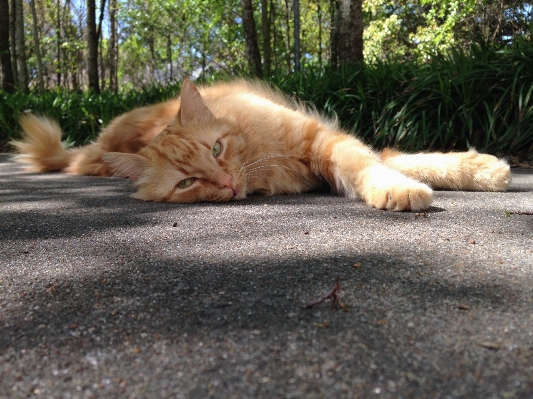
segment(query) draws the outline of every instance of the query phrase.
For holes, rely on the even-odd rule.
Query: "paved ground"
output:
[[[425,215],[380,212],[348,199],[319,194],[301,196],[255,197],[238,203],[186,205],[144,203],[127,197],[133,188],[126,180],[67,176],[58,174],[27,174],[6,155],[0,155],[0,397],[91,398],[243,398],[252,397],[275,398],[533,398],[533,216],[506,212],[533,212],[533,171],[513,170],[513,185],[508,193],[437,192],[433,208]],[[350,310],[331,310],[330,300],[310,310],[304,306],[332,289],[337,276],[343,288],[338,297]]]

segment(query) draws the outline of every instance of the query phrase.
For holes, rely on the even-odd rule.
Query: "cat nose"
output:
[[[233,183],[233,179],[231,175],[226,175],[228,176],[225,176],[218,181],[218,184],[221,189],[228,188],[232,190],[234,190]]]
[[[234,197],[238,195],[240,191],[240,190],[234,188],[233,181],[233,179],[231,175],[227,175],[218,181],[220,189],[230,188],[233,192]]]

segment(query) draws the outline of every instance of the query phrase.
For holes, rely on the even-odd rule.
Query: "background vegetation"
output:
[[[135,107],[177,96],[183,76],[203,83],[235,76],[260,76],[330,115],[336,114],[345,128],[356,133],[374,147],[395,146],[412,151],[423,149],[466,149],[473,145],[480,150],[500,154],[530,154],[533,149],[533,112],[531,96],[533,88],[533,44],[531,40],[532,8],[528,2],[480,0],[457,1],[297,0],[102,0],[96,5],[95,1],[55,0],[0,0],[0,13],[7,6],[10,21],[7,48],[0,49],[2,60],[0,102],[0,145],[18,135],[17,117],[27,110],[48,115],[60,121],[68,143],[79,145],[93,139],[101,127],[117,115]],[[91,6],[95,17],[97,88],[89,70],[96,58],[89,50],[91,29],[88,23]],[[343,8],[347,5],[360,12],[361,21],[343,31]],[[343,54],[342,35],[350,39],[361,35],[360,53]],[[7,57],[11,62],[13,74],[10,83],[4,61]],[[255,39],[256,53],[252,52]]]

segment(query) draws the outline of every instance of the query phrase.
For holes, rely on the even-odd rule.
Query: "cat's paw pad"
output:
[[[494,156],[486,154],[475,154],[477,155],[474,161],[475,169],[473,174],[472,189],[482,191],[505,191],[511,182],[511,177],[510,166],[504,161],[499,159]]]
[[[419,211],[428,209],[433,199],[433,192],[427,185],[408,179],[404,179],[407,180],[391,185],[382,186],[382,185],[370,187],[364,200],[370,205],[379,209],[397,211]]]

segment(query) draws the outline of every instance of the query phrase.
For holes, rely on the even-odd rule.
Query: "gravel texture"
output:
[[[357,201],[325,194],[249,198],[238,203],[181,205],[142,202],[129,198],[133,186],[124,179],[78,177],[59,174],[28,174],[6,154],[0,157],[0,398],[256,398],[533,398],[533,216],[511,212],[533,213],[533,170],[513,170],[512,188],[505,193],[436,192],[434,205],[426,214],[392,213],[372,209]],[[350,311],[333,310],[329,300],[308,310],[304,306],[331,290],[337,277],[342,288],[338,298]]]

